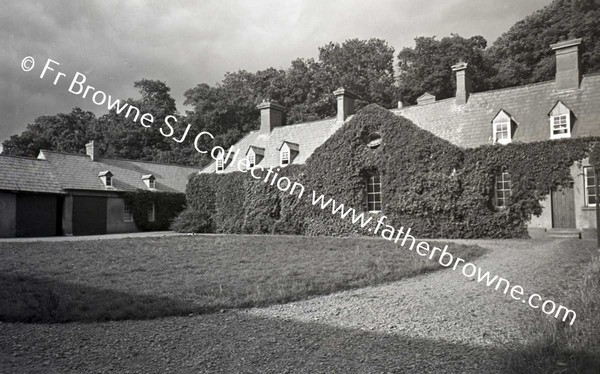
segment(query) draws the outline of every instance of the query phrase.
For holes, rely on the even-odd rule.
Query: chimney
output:
[[[578,38],[565,41],[560,41],[549,46],[555,51],[556,60],[555,90],[565,90],[578,89],[579,87],[581,77],[580,73],[581,57],[580,59],[579,49],[582,39]]]
[[[336,96],[337,102],[337,123],[343,123],[346,119],[350,115],[354,114],[355,108],[355,100],[357,96],[349,91],[342,88],[340,88],[332,93]]]
[[[456,73],[456,96],[455,94],[456,104],[459,105],[466,104],[469,96],[472,91],[472,83],[470,75],[470,70],[467,63],[462,61],[452,66],[452,70]]]
[[[94,145],[94,141],[91,141],[85,145],[86,149],[86,154],[90,157],[92,161],[96,161],[99,157],[98,150]]]
[[[283,122],[283,115],[284,107],[274,102],[263,100],[263,102],[257,106],[261,113],[261,119],[260,134],[269,134],[275,127],[282,126]]]

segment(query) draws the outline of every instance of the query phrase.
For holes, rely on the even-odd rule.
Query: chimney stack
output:
[[[581,75],[580,70],[581,60],[579,52],[579,45],[581,44],[582,38],[560,41],[549,46],[555,51],[556,60],[555,90],[570,90],[579,88]]]
[[[456,73],[456,104],[459,105],[466,104],[468,100],[469,96],[472,91],[472,81],[470,75],[470,70],[467,63],[463,62],[460,62],[452,66],[452,70]]]
[[[346,119],[350,115],[354,114],[355,108],[355,100],[357,96],[351,92],[342,88],[340,88],[332,93],[336,96],[337,102],[337,123],[343,123]]]
[[[91,141],[85,145],[86,149],[86,154],[90,157],[92,161],[96,161],[99,157],[98,150],[94,145],[94,141]]]
[[[263,100],[263,102],[257,106],[261,113],[261,119],[260,134],[268,134],[276,127],[283,125],[283,121],[284,107],[274,102]]]

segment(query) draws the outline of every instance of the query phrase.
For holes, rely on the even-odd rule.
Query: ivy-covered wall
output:
[[[144,231],[155,231],[168,230],[176,217],[184,210],[186,202],[186,195],[181,193],[161,192],[157,191],[137,190],[138,191],[126,192],[123,197],[125,201],[130,202],[134,221],[139,230]],[[154,203],[155,210],[154,214],[155,218],[153,222],[148,222],[148,208],[151,203]]]
[[[288,166],[277,173],[305,186],[305,196],[300,199],[241,172],[220,175],[212,174],[197,175],[191,178],[187,190],[187,209],[180,215],[174,228],[181,231],[238,233],[275,233],[317,235],[337,235],[370,234],[349,221],[311,204],[312,190],[358,211],[366,211],[366,180],[369,175],[379,174],[382,181],[383,212],[391,225],[409,227],[418,237],[471,238],[503,238],[527,236],[526,223],[532,215],[540,215],[540,202],[555,186],[573,183],[568,169],[576,161],[586,157],[597,138],[566,139],[533,143],[486,146],[464,150],[375,105],[370,105],[359,112],[316,151],[303,166]],[[504,209],[497,209],[493,203],[495,175],[503,170],[511,174],[512,195]],[[381,144],[373,148],[368,146],[376,133],[381,137]]]

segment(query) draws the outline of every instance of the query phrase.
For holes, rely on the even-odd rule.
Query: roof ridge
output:
[[[525,85],[506,87],[470,93],[470,96],[484,95],[490,93],[494,93],[502,91],[525,89],[531,87],[551,84],[555,82],[553,79],[549,81],[538,82],[530,83]],[[455,97],[450,97],[445,99],[437,100],[434,102],[419,105],[419,104],[408,105],[401,108],[396,108],[388,109],[391,111],[400,111],[404,109],[416,107],[423,107],[426,105],[431,105],[451,100],[455,100]],[[600,75],[600,73],[596,74]]]
[[[0,156],[5,157],[16,158],[29,160],[36,161],[46,161],[47,163],[47,160],[41,159],[34,157],[23,156],[15,155],[3,154],[5,153],[0,153]]]
[[[183,167],[193,169],[198,169],[197,167],[180,164],[170,163],[159,162],[155,161],[139,160],[121,158],[99,157],[98,161],[107,160],[124,161],[144,163],[157,164],[159,165]],[[41,149],[40,152],[42,151],[70,156],[75,156],[89,158],[89,156],[84,154],[71,153],[51,150],[45,150]]]
[[[332,116],[328,117],[321,119],[296,123],[291,124],[282,126],[275,127],[275,129],[301,125],[308,124],[316,123],[317,122],[323,122],[336,119],[336,117],[335,116]]]

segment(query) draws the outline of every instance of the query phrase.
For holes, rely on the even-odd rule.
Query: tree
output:
[[[126,118],[123,112],[119,115],[114,108],[108,114],[101,116],[98,120],[98,128],[104,135],[104,140],[100,145],[101,154],[106,157],[153,161],[165,159],[174,145],[182,146],[172,140],[163,136],[159,130],[167,115],[177,115],[175,101],[170,95],[170,88],[163,82],[155,80],[143,79],[134,83],[134,87],[139,89],[141,98],[137,100],[131,99],[124,100],[127,104],[137,107],[141,113],[151,113],[154,119],[153,125],[149,127],[142,126],[139,121],[134,123],[133,115]],[[186,160],[178,160],[182,162]]]
[[[416,98],[426,92],[433,94],[439,99],[455,96],[456,85],[455,78],[451,66],[461,61],[467,62],[471,68],[474,87],[475,92],[488,88],[486,78],[491,72],[485,58],[484,52],[487,45],[486,40],[481,36],[474,36],[470,38],[465,38],[453,33],[450,37],[445,37],[438,41],[435,37],[416,37],[414,49],[407,47],[401,50],[398,55],[398,83],[401,96],[403,101],[412,104],[416,103]]]
[[[393,107],[397,99],[393,65],[394,49],[383,40],[373,38],[368,40],[350,39],[341,44],[337,43],[330,43],[319,48],[319,58],[324,72],[323,76],[325,84],[329,83],[328,88],[331,92],[337,88],[343,87],[352,91],[359,96],[359,107],[371,103],[375,103],[388,108]]]
[[[249,131],[259,127],[259,112],[255,107],[265,99],[277,101],[285,107],[287,124],[319,119],[335,115],[336,107],[332,92],[339,87],[347,88],[359,96],[358,106],[374,102],[387,107],[393,106],[397,98],[393,72],[393,57],[394,51],[385,41],[377,39],[364,40],[352,39],[341,44],[331,43],[319,48],[319,62],[312,59],[297,59],[292,61],[290,67],[286,70],[270,68],[253,73],[244,70],[226,74],[222,82],[215,87],[205,84],[200,84],[185,92],[185,104],[193,108],[185,113],[196,131],[210,131],[216,138],[213,143],[226,147],[233,144]]]
[[[513,25],[509,30],[496,40],[486,53],[488,60],[493,62],[497,74],[490,79],[490,87],[499,88],[521,85],[554,79],[555,69],[555,60],[554,53],[548,45],[555,43],[561,39],[583,38],[582,50],[582,67],[583,73],[600,72],[600,38],[598,32],[600,28],[600,0],[557,0],[549,5]]]
[[[97,139],[101,142],[102,134],[98,129],[97,119],[92,112],[84,111],[79,108],[75,108],[69,113],[62,113],[50,116],[41,116],[35,119],[33,124],[29,124],[26,130],[19,135],[15,135],[3,142],[3,154],[33,157],[36,157],[41,149],[45,149],[73,153],[78,153],[85,152],[85,145],[89,140]]]

